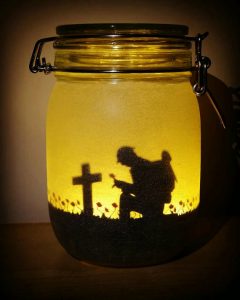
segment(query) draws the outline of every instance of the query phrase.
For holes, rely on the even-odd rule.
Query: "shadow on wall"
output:
[[[230,89],[224,83],[214,76],[208,75],[208,87],[209,93],[198,98],[201,117],[202,143],[201,195],[201,208],[205,215],[214,216],[218,216],[239,215],[239,201],[237,200],[239,195],[239,170],[237,162],[237,158],[232,146],[237,140],[237,128],[236,121],[233,109],[233,99]],[[227,127],[224,129],[218,116],[209,98],[214,101]]]

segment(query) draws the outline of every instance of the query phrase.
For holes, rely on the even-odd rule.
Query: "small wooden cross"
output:
[[[78,177],[73,177],[72,182],[73,185],[82,185],[83,187],[83,197],[84,213],[89,216],[93,216],[92,194],[92,183],[99,182],[103,181],[102,180],[102,175],[101,173],[91,174],[90,171],[90,165],[88,164],[82,164],[82,176]]]

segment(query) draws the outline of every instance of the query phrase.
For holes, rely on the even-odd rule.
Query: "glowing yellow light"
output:
[[[73,178],[82,175],[82,164],[89,164],[91,174],[100,173],[102,177],[101,181],[92,183],[93,215],[111,218],[119,218],[119,201],[122,191],[113,186],[113,180],[108,174],[114,174],[117,179],[132,183],[130,168],[117,162],[117,151],[121,146],[132,146],[138,156],[150,161],[159,161],[163,150],[169,151],[172,159],[171,164],[177,179],[171,195],[171,202],[165,205],[163,214],[183,214],[196,209],[199,203],[200,183],[200,119],[196,97],[193,93],[187,75],[180,78],[174,73],[161,79],[160,75],[150,78],[143,74],[138,74],[133,81],[129,75],[120,75],[117,79],[102,75],[100,80],[92,78],[94,76],[85,74],[84,79],[80,77],[70,81],[72,74],[62,76],[59,72],[59,79],[52,93],[49,105],[47,128],[47,167],[49,202],[58,209],[75,214],[81,214],[83,210],[83,185],[73,184]],[[137,218],[142,216],[136,212],[132,212],[130,217]]]

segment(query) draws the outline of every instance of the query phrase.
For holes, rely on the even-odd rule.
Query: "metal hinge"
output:
[[[193,86],[193,90],[196,94],[198,96],[202,95],[206,92],[207,86],[207,71],[211,64],[211,62],[209,58],[205,56],[202,56],[202,40],[207,37],[208,33],[207,32],[203,34],[198,34],[195,38],[195,68],[197,75],[196,82]]]

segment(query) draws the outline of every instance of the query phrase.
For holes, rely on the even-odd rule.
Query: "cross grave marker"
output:
[[[88,164],[82,164],[82,176],[78,177],[73,177],[72,182],[73,185],[82,185],[83,187],[83,209],[85,214],[89,216],[93,216],[92,194],[92,184],[97,182],[101,182],[102,180],[102,174],[100,173],[91,174],[90,169],[90,165]]]

